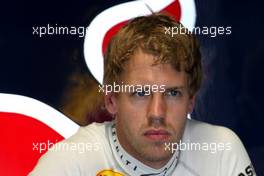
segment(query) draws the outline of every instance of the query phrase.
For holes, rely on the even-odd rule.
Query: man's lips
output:
[[[144,135],[146,137],[149,139],[154,140],[163,140],[167,139],[170,135],[170,133],[168,131],[164,130],[149,130],[145,132]]]

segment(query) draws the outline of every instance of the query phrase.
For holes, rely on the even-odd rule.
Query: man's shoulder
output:
[[[31,175],[62,175],[62,173],[67,173],[70,175],[81,175],[83,172],[85,176],[89,173],[95,174],[97,168],[99,168],[105,162],[106,158],[111,158],[111,152],[110,147],[107,136],[107,127],[111,125],[111,122],[106,122],[104,123],[93,123],[85,127],[81,127],[74,135],[69,138],[57,143],[44,154],[39,160],[37,165],[33,171],[32,171]]]
[[[107,134],[107,130],[112,124],[112,122],[105,122],[103,123],[92,123],[86,126],[80,127],[78,131],[72,136],[55,144],[50,150],[52,151],[56,151],[56,153],[64,154],[66,152],[68,156],[72,155],[76,155],[76,153],[80,154],[85,153],[90,155],[90,156],[95,154],[99,152],[102,153],[110,148]]]
[[[187,121],[185,133],[186,137],[191,138],[195,138],[199,139],[203,138],[205,140],[222,142],[226,142],[230,141],[235,142],[239,142],[240,144],[240,140],[238,137],[235,132],[234,132],[230,129],[229,128],[217,125],[215,125],[200,121],[192,119],[188,119]]]
[[[246,172],[249,172],[253,175],[255,175],[254,170],[248,155],[243,144],[237,135],[230,129],[222,126],[214,125],[207,123],[191,119],[190,121],[188,118],[187,122],[183,137],[184,149],[187,149],[183,153],[182,161],[186,163],[192,163],[191,166],[201,175],[205,175],[212,171],[217,170],[221,171],[222,175],[239,175]],[[210,163],[210,170],[206,169],[206,164],[205,166],[200,162],[201,158],[209,163]]]
[[[105,122],[103,123],[92,123],[86,126],[82,127],[80,127],[78,131],[72,136],[67,139],[66,138],[63,142],[67,143],[70,142],[83,142],[96,141],[100,141],[106,139],[107,139],[107,133],[106,131],[108,127],[109,126],[113,123],[111,122]]]

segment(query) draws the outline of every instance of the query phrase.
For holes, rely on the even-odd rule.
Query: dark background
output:
[[[229,127],[237,133],[243,142],[247,149],[258,175],[264,175],[264,167],[263,108],[264,89],[263,82],[264,50],[263,23],[262,6],[261,2],[248,1],[206,0],[196,0],[197,18],[197,26],[232,26],[232,34],[228,36],[221,36],[214,38],[207,36],[199,36],[202,48],[205,79],[197,103],[194,114],[194,118]],[[24,2],[16,0],[12,2],[1,2],[0,9],[0,60],[0,92],[24,95],[37,99],[59,109],[63,92],[70,74],[78,67],[82,67],[83,71],[87,69],[83,59],[83,38],[79,38],[78,35],[52,35],[40,37],[32,34],[34,26],[45,26],[49,23],[65,26],[87,26],[94,16],[107,8],[125,1],[110,1],[101,0],[93,1],[87,0],[83,1],[79,0],[73,2],[41,1]]]

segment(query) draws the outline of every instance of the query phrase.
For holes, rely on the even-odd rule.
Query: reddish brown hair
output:
[[[118,82],[120,75],[124,70],[124,65],[130,58],[133,53],[138,49],[140,49],[144,52],[156,57],[155,64],[166,63],[170,64],[178,71],[185,71],[188,75],[188,88],[190,96],[193,96],[199,89],[201,84],[202,78],[201,56],[198,43],[196,37],[189,32],[183,34],[179,33],[174,35],[173,36],[165,33],[166,29],[174,27],[180,29],[185,28],[171,17],[163,14],[153,14],[149,16],[138,17],[132,20],[121,29],[112,39],[107,49],[105,56],[105,63],[104,84],[113,84],[114,81]]]

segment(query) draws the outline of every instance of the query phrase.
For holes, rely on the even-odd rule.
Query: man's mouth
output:
[[[145,137],[151,140],[157,141],[161,141],[165,140],[169,138],[170,134],[168,131],[164,130],[149,130],[145,132],[144,135]]]

